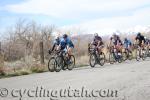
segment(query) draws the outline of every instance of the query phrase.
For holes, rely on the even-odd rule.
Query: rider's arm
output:
[[[100,45],[100,41],[98,41],[97,47],[101,46]]]
[[[57,44],[54,44],[51,51],[53,51],[55,49],[56,45]]]

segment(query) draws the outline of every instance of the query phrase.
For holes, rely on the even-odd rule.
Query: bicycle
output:
[[[109,47],[109,60],[110,64],[114,64],[116,62],[121,63],[123,60],[123,56],[121,51],[119,50],[117,50],[117,48],[113,46]]]
[[[134,59],[133,58],[133,56],[132,51],[127,48],[124,48],[124,50],[122,54],[123,56],[123,61],[130,60]]]
[[[98,52],[98,48],[94,47],[95,48],[89,48],[89,52],[90,56],[89,63],[91,67],[95,67],[96,64],[98,64],[102,66],[105,64],[105,54],[102,52]]]
[[[75,66],[75,59],[74,55],[69,55],[69,59],[67,56],[69,54],[62,50],[58,51],[57,50],[55,56],[51,57],[48,63],[48,67],[51,72],[55,71],[58,72],[61,70],[67,70],[65,69],[72,70]],[[52,63],[51,69],[50,67],[50,63]]]

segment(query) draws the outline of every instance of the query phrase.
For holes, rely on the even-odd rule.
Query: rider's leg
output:
[[[98,50],[99,54],[103,54],[102,53],[104,46],[102,45],[98,47]]]
[[[66,54],[68,64],[72,62],[71,61],[72,49],[71,47],[67,47],[67,56]]]
[[[66,56],[69,60],[70,58],[70,57],[72,54],[72,47],[67,46],[67,54]]]

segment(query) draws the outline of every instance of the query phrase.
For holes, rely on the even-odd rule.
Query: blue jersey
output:
[[[68,46],[74,48],[74,44],[72,42],[69,38],[65,39],[63,37],[60,41],[61,50],[62,49],[64,49]]]
[[[124,45],[127,49],[129,45],[130,47],[132,44],[130,40],[126,40],[124,41]]]

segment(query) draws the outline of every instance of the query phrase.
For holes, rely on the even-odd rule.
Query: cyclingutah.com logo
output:
[[[114,98],[118,97],[118,90],[102,89],[88,89],[84,87],[82,87],[79,89],[74,89],[69,86],[68,88],[60,89],[50,89],[44,88],[41,86],[39,87],[38,87],[30,89],[13,89],[9,90],[5,88],[0,88],[0,98],[14,98],[20,100],[30,100],[31,98],[34,99],[40,98],[46,100],[44,99],[51,100],[56,100],[68,98],[72,99],[75,98]]]

